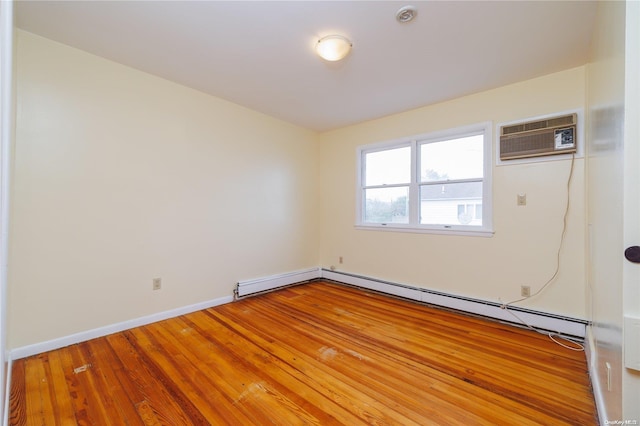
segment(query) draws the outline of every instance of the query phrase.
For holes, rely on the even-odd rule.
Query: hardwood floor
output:
[[[298,424],[453,425],[596,425],[597,421],[584,353],[564,349],[537,333],[334,284],[318,282],[289,288],[122,332],[14,362],[10,400],[10,425],[294,425]]]

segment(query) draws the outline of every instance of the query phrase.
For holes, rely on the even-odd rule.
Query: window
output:
[[[358,148],[358,227],[427,232],[485,235],[491,235],[491,124],[487,123],[480,125],[446,131],[394,142],[366,146]]]

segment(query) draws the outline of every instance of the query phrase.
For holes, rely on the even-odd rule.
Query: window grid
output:
[[[383,228],[401,231],[409,231],[479,235],[489,236],[492,234],[490,217],[491,190],[491,126],[489,122],[470,128],[449,130],[435,135],[426,135],[408,140],[366,146],[358,148],[358,158],[359,172],[357,226],[365,228]],[[473,168],[471,173],[482,174],[477,176],[452,179],[445,175],[440,179],[422,176],[422,147],[434,143],[446,146],[457,141],[475,136],[481,136],[479,145],[481,160],[478,166],[481,173]],[[411,152],[410,171],[411,182],[367,185],[367,155],[374,153],[382,153],[409,147]],[[451,199],[447,207],[454,220],[429,222],[424,219],[423,204],[427,205],[429,200],[425,194],[442,188],[442,192],[453,191],[457,184],[460,193],[476,190],[475,197],[462,200]],[[386,191],[390,194],[392,190],[403,189],[407,195],[394,198],[389,195],[388,207],[384,215],[370,216],[372,205],[377,203],[376,208],[380,209],[384,202],[367,198],[367,194],[374,190]],[[465,205],[462,213],[457,213],[458,205]],[[463,170],[463,174],[469,170]]]

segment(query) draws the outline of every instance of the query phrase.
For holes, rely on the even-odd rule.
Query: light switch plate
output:
[[[517,195],[517,205],[520,206],[526,206],[527,202],[527,197],[525,193],[523,193]]]

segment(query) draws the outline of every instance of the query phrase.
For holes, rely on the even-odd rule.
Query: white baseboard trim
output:
[[[59,338],[14,349],[10,351],[10,358],[14,360],[23,358],[64,347],[96,338],[126,330],[136,327],[145,325],[197,311],[232,302],[233,296],[226,296],[220,298],[165,311],[134,319],[90,330],[85,331]]]
[[[566,335],[584,338],[588,321],[511,306],[508,311],[502,308],[499,303],[464,297],[376,279],[358,275],[322,269],[322,277],[331,280],[413,300],[479,315],[514,324],[522,325],[509,311],[511,311],[524,321],[534,327],[555,332]]]
[[[238,282],[234,292],[236,298],[267,291],[286,286],[323,278],[337,282],[364,288],[429,304],[440,306],[516,324],[519,322],[498,303],[459,296],[348,273],[318,268],[306,269],[257,279]],[[46,341],[14,349],[9,352],[10,359],[16,360],[129,329],[208,308],[232,302],[235,296],[226,296],[220,298],[170,310]],[[562,334],[584,338],[588,321],[515,307],[508,308],[533,327],[554,331]]]
[[[316,279],[321,277],[321,269],[317,267],[260,278],[256,279],[241,281],[238,282],[236,287],[235,294],[238,297],[242,297],[259,293],[276,289],[285,286],[299,283]]]
[[[587,335],[584,344],[589,376],[591,383],[599,421],[599,424],[603,425],[607,424],[606,421],[607,417],[606,408],[602,385],[598,374],[597,365],[597,353],[591,327],[587,327]]]
[[[170,310],[82,332],[10,350],[10,355],[14,360],[24,358],[41,353],[57,349],[74,344],[115,333],[136,327],[141,326],[216,306],[232,302],[235,296],[226,296],[220,298],[191,305]],[[317,267],[253,280],[239,282],[235,294],[241,296],[261,292],[284,286],[321,278],[321,269]]]
[[[5,386],[5,391],[3,405],[4,403],[3,412],[3,417],[2,426],[8,426],[9,422],[10,396],[11,389],[12,371],[12,367],[13,361],[11,355],[7,353],[6,360],[7,364],[7,368]]]

